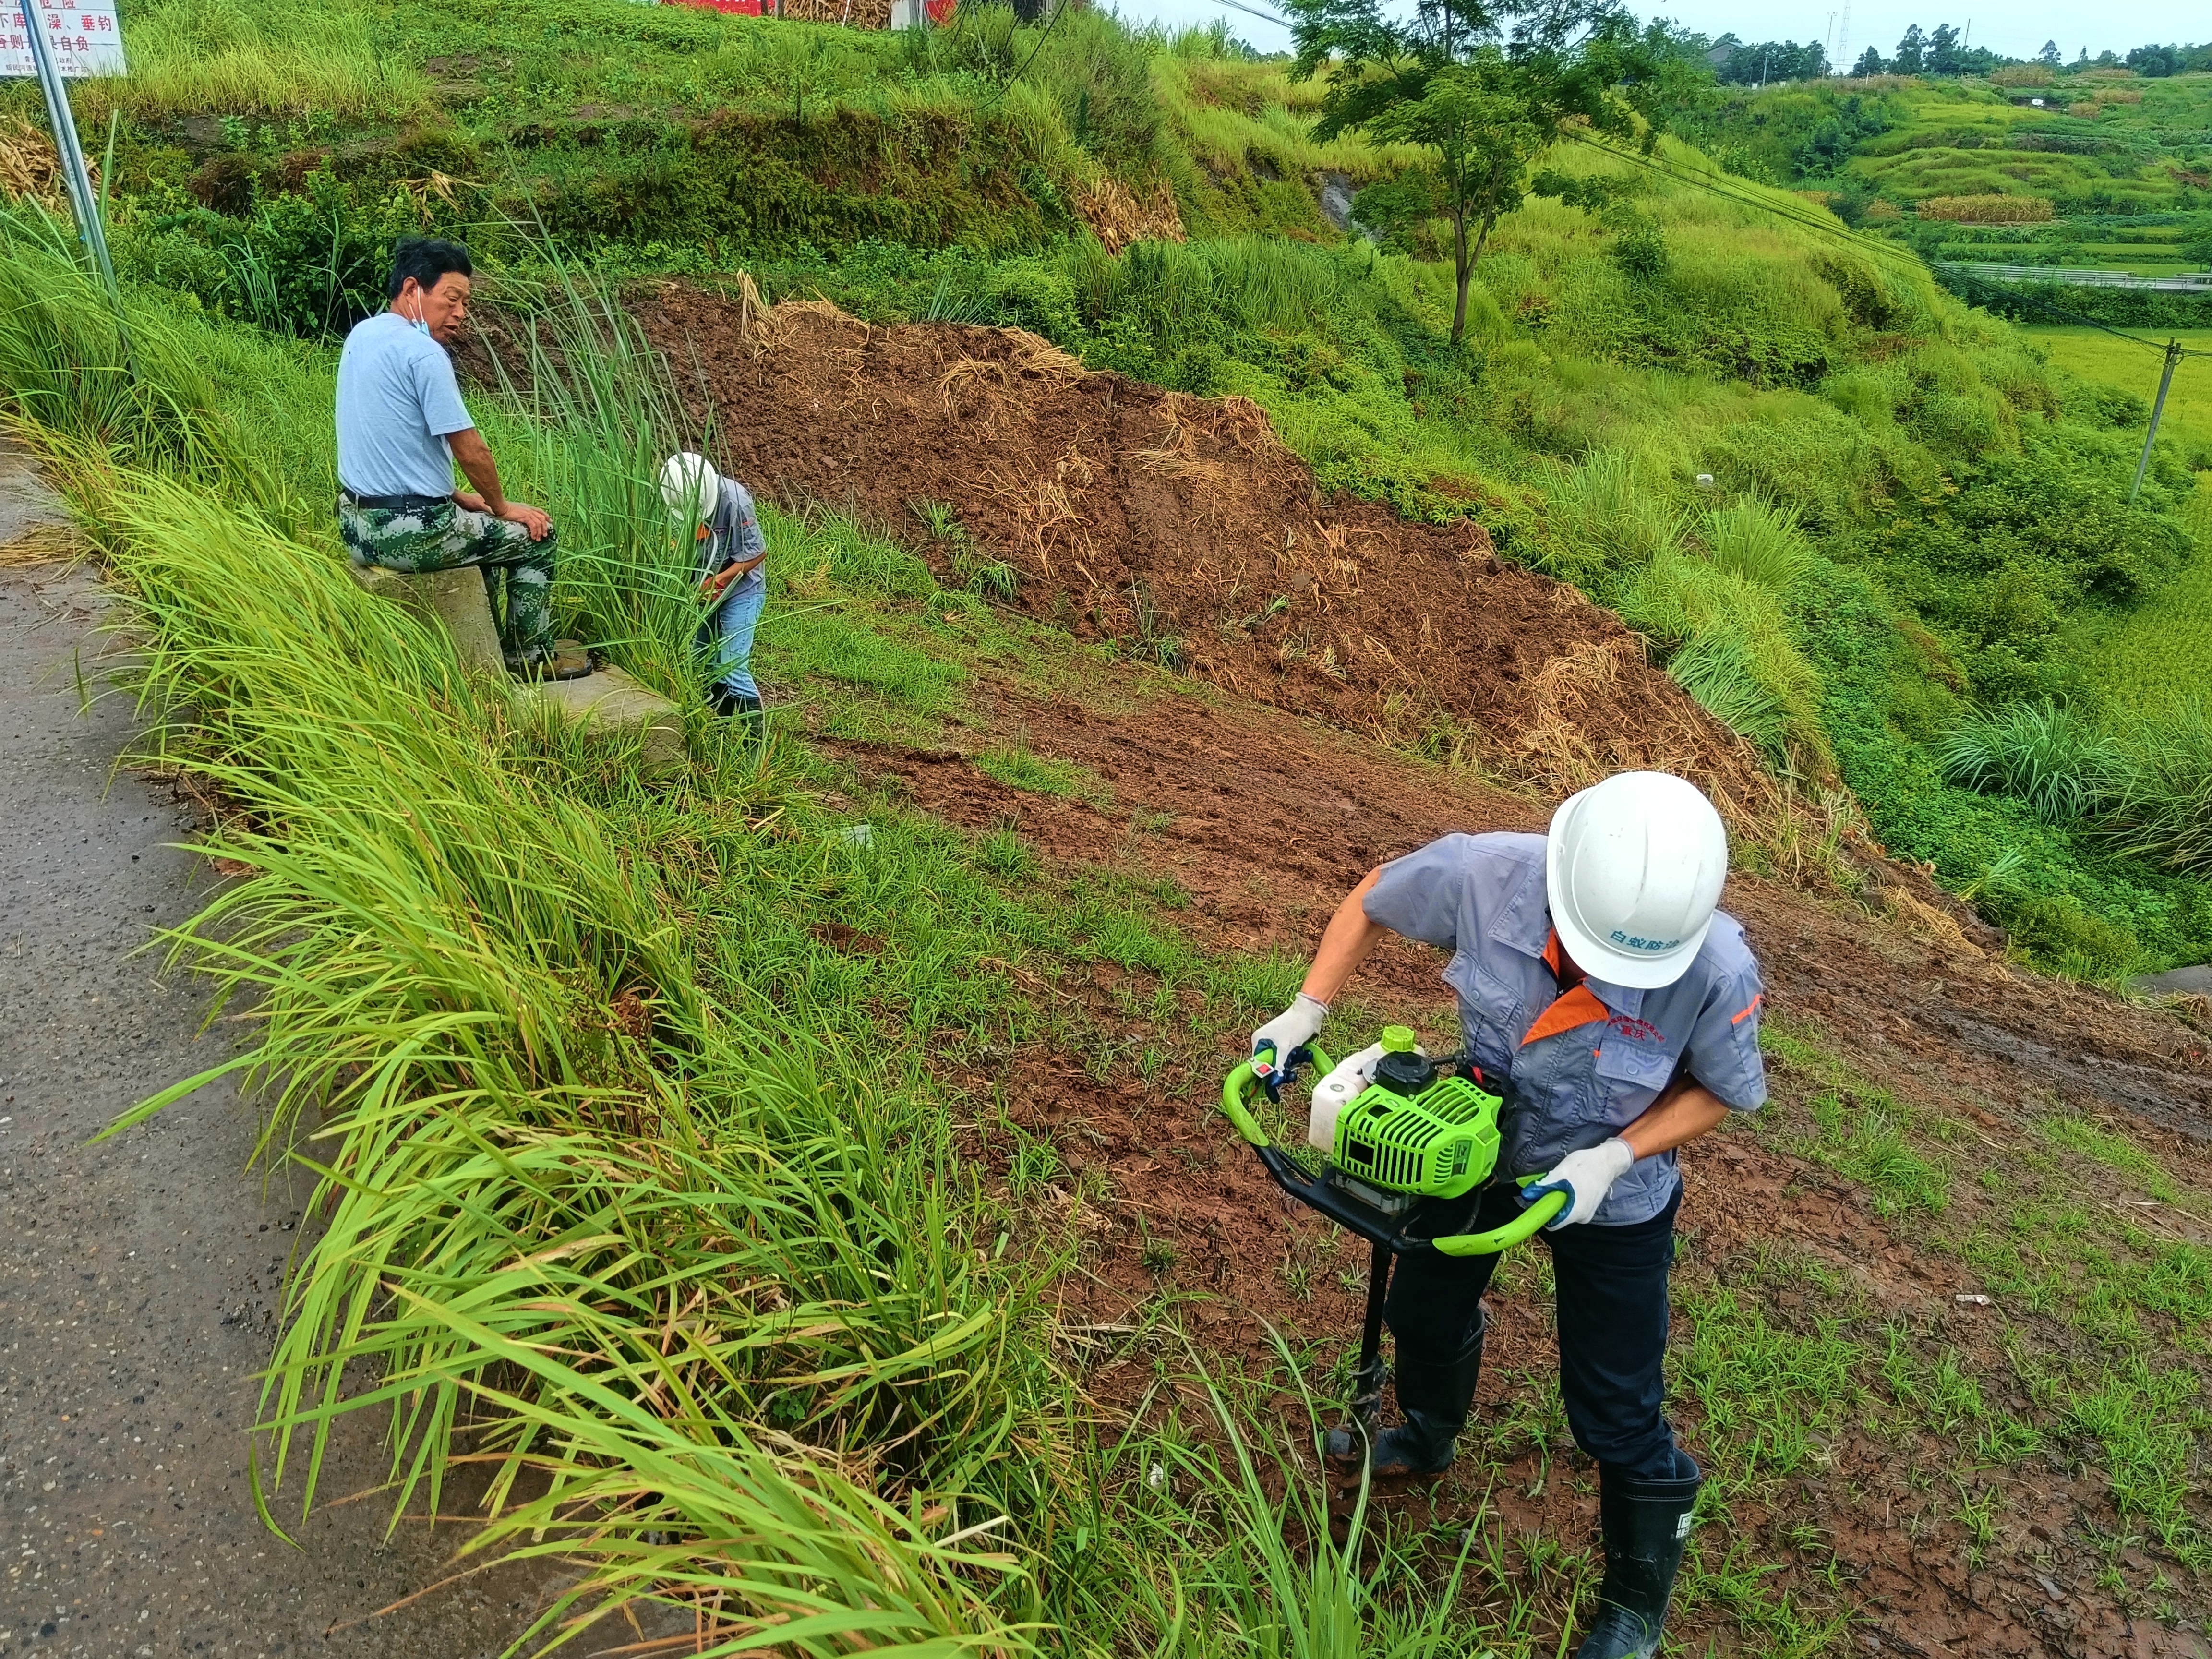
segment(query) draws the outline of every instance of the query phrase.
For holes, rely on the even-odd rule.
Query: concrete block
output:
[[[462,666],[472,672],[504,673],[503,656],[481,571],[475,567],[412,574],[373,567],[350,566],[355,581],[366,591],[399,603],[426,623],[442,628],[453,641]]]
[[[2212,964],[2198,964],[2172,969],[2160,974],[2134,978],[2128,982],[2131,989],[2155,995],[2212,995]]]
[[[416,574],[358,565],[351,569],[355,580],[364,590],[401,604],[423,621],[441,628],[453,641],[460,662],[468,671],[496,676],[519,702],[538,702],[595,728],[641,738],[641,768],[647,776],[667,777],[681,770],[687,758],[680,715],[673,703],[653,692],[622,670],[605,666],[580,679],[522,684],[508,679],[481,572],[473,567]]]
[[[647,776],[665,777],[680,771],[687,759],[681,719],[674,703],[646,688],[624,671],[608,665],[583,678],[516,685],[516,698],[537,700],[595,728],[641,738],[641,769]]]

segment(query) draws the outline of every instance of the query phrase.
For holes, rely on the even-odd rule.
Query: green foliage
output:
[[[1863,806],[1878,839],[1895,854],[1932,864],[1944,886],[1966,894],[2045,966],[2100,980],[2212,956],[2212,896],[2201,883],[2178,878],[2142,861],[2116,858],[2096,827],[2045,825],[2018,799],[1976,793],[1947,783],[1937,758],[1937,744],[1963,715],[1963,678],[1950,666],[1941,643],[1899,613],[1865,575],[1820,561],[1798,589],[1808,626],[1797,635],[1820,676],[1822,720],[1844,778]]]
[[[1528,173],[1572,118],[1598,134],[1626,135],[1634,131],[1633,112],[1648,112],[1679,85],[1685,64],[1675,53],[1652,52],[1626,15],[1605,6],[1509,7],[1462,13],[1450,7],[1419,9],[1409,22],[1387,21],[1369,0],[1293,0],[1297,74],[1305,78],[1328,70],[1317,130],[1324,137],[1359,131],[1420,158],[1399,170],[1386,192],[1362,192],[1370,208],[1399,226],[1435,216],[1450,221],[1455,297],[1449,338],[1456,345],[1465,334],[1470,276],[1498,218],[1517,208],[1526,194]]]
[[[2174,572],[2190,555],[2190,539],[2173,515],[2191,482],[2171,461],[2155,466],[2140,505],[2125,499],[2137,447],[2124,437],[2066,424],[2022,426],[2016,453],[1982,439],[1979,422],[2004,420],[2003,409],[1931,387],[1917,419],[1955,452],[1978,455],[1948,476],[1893,499],[1859,546],[1892,590],[1957,648],[1977,691],[1996,702],[2064,690],[2071,669],[2056,652],[2068,619],[2088,607],[2130,605]]]
[[[1560,571],[1615,609],[1656,647],[1671,675],[1709,712],[1759,746],[1778,767],[1820,777],[1833,769],[1817,711],[1818,678],[1792,639],[1784,598],[1812,557],[1790,514],[1753,497],[1709,511],[1695,521],[1620,452],[1601,452],[1590,457],[1556,492],[1551,506],[1552,556]],[[1689,541],[1693,522],[1704,532],[1702,550]]]
[[[2168,716],[2142,722],[2131,736],[2129,774],[2111,812],[2110,830],[2122,853],[2172,868],[2212,873],[2212,718],[2201,697],[2192,696]]]
[[[2090,718],[2073,707],[2047,702],[1972,712],[1937,744],[1936,756],[1947,781],[1968,789],[2014,795],[2045,823],[2067,823],[2091,815],[2112,799],[2126,782],[2127,758],[2118,744]]]
[[[1702,532],[1716,567],[1757,586],[1776,593],[1786,593],[1808,568],[1812,554],[1801,532],[1795,512],[1753,497],[1711,510],[1705,518]]]
[[[417,108],[428,100],[429,79],[406,54],[393,52],[381,27],[385,9],[357,0],[333,0],[280,16],[238,0],[148,0],[128,13],[128,77],[91,81],[72,92],[82,123],[88,116],[103,125],[109,109],[121,109],[137,122],[216,111],[235,114],[300,115],[316,111],[328,116],[388,119]]]

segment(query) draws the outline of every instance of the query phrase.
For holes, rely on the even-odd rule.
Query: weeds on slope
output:
[[[1111,1500],[1116,1471],[1089,1465],[1082,1408],[1048,1361],[1038,1297],[1060,1259],[1048,1228],[1009,1255],[1006,1217],[963,1159],[959,1124],[929,1076],[924,1044],[1029,1034],[1045,1022],[977,962],[989,950],[1109,957],[1164,971],[1191,963],[1123,895],[1073,895],[968,837],[891,821],[862,852],[807,808],[779,750],[759,768],[735,766],[719,732],[695,721],[690,776],[667,795],[644,793],[623,763],[516,717],[502,688],[469,680],[417,623],[355,588],[337,558],[243,496],[297,497],[217,448],[162,471],[125,465],[139,410],[78,408],[70,430],[35,429],[128,598],[154,755],[205,781],[227,808],[204,849],[248,867],[167,943],[253,1023],[246,1052],[147,1101],[132,1120],[234,1071],[268,1112],[260,1150],[314,1169],[319,1233],[289,1278],[263,1402],[266,1454],[252,1483],[271,1522],[317,1501],[328,1435],[349,1412],[389,1412],[397,1507],[442,1504],[458,1458],[489,1466],[488,1516],[467,1551],[557,1554],[586,1571],[525,1638],[570,1641],[626,1601],[695,1608],[715,1651],[1020,1653],[1054,1620],[1098,1648],[1141,1632],[1165,1652],[1226,1652],[1252,1608],[1272,1605],[1300,1652],[1359,1652],[1366,1608],[1357,1555],[1296,1555],[1250,1471],[1205,1476],[1206,1568],[1183,1587]],[[880,921],[889,942],[864,973],[823,934],[829,915]],[[1449,1597],[1424,1613],[1426,1652],[1451,1611]],[[1159,1589],[1148,1613],[1125,1602],[1138,1577]],[[684,638],[641,642],[678,662]],[[647,630],[682,612],[644,610]]]

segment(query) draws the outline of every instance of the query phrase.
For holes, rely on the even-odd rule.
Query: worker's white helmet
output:
[[[681,525],[703,523],[713,515],[718,502],[720,477],[713,465],[701,454],[687,452],[671,456],[664,464],[659,475],[659,489],[669,512]]]
[[[1553,924],[1572,960],[1592,977],[1629,988],[1654,988],[1671,984],[1689,969],[1709,933],[1727,873],[1727,837],[1721,818],[1704,793],[1685,780],[1662,772],[1622,772],[1569,798],[1552,817],[1547,850],[1548,893]]]

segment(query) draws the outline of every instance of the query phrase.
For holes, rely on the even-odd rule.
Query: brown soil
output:
[[[1197,400],[1085,370],[1032,336],[960,326],[872,329],[819,304],[773,311],[671,284],[636,307],[655,340],[700,374],[719,417],[721,465],[763,490],[856,513],[956,574],[956,547],[927,537],[910,504],[946,501],[981,549],[1019,570],[1019,607],[1089,635],[1177,642],[1182,665],[1220,692],[1181,684],[1121,714],[993,685],[979,701],[977,744],[1017,736],[1039,755],[1079,763],[1107,787],[1091,801],[1025,793],[994,781],[959,752],[836,744],[862,782],[965,827],[1015,826],[1051,859],[1172,879],[1191,896],[1184,925],[1206,945],[1308,952],[1336,902],[1367,868],[1452,829],[1540,828],[1560,790],[1622,765],[1662,765],[1705,781],[1737,821],[1774,821],[1775,793],[1744,748],[1646,663],[1634,638],[1570,590],[1498,562],[1479,526],[1411,526],[1365,503],[1323,501],[1249,404]],[[1985,1470],[1954,1447],[1846,1431],[1773,1511],[1738,1499],[1733,1520],[1811,1623],[1854,1621],[1833,1645],[1904,1654],[2203,1655],[2204,1584],[2123,1528],[2104,1475],[2012,1388],[1998,1334],[2008,1325],[2063,1351],[2083,1339],[2041,1314],[1956,1300],[1978,1290],[1971,1267],[1876,1212],[1869,1192],[1786,1150],[1823,1081],[1777,1064],[1771,1111],[1685,1157],[1684,1273],[1743,1277],[1772,1246],[1825,1264],[1868,1305],[1904,1322],[1923,1363],[1955,1350],[2002,1409],[2045,1420],[2058,1453]],[[1782,882],[1739,875],[1727,895],[1765,964],[1772,1013],[2007,1164],[2026,1152],[2032,1118],[2063,1103],[2194,1164],[2212,1136],[2205,1038],[2181,1019],[2021,973],[1993,950],[2002,942],[1914,870],[1856,853],[1861,898],[1817,898]],[[1223,1055],[1182,1054],[1147,1083],[1072,1081],[1066,1056],[1037,1051],[945,1061],[954,1079],[1059,1146],[1073,1175],[1037,1202],[1084,1236],[1061,1324],[1102,1405],[1158,1416],[1158,1354],[1145,1347],[1163,1299],[1216,1356],[1264,1366],[1270,1328],[1322,1343],[1355,1340],[1364,1252],[1284,1199],[1225,1130],[1214,1103]],[[1595,1482],[1572,1448],[1497,1428],[1442,1486],[1385,1496],[1393,1514],[1496,1526],[1554,1632],[1565,1603],[1524,1538],[1595,1547]],[[1549,1316],[1522,1267],[1492,1297],[1495,1334],[1477,1421],[1527,1409],[1555,1359]],[[1363,1001],[1424,1021],[1445,1002],[1431,953],[1400,945],[1380,952],[1353,988]],[[1442,726],[1496,770],[1541,786],[1520,793],[1397,758],[1369,739],[1432,734]],[[1083,1003],[1099,1027],[1172,1052],[1189,1034],[1131,1012],[1114,969],[1091,983],[1036,988]],[[1725,1608],[1687,1607],[1673,1633],[1687,1650],[1763,1651]],[[2191,1216],[2085,1191],[2087,1209],[2203,1244]],[[1962,1160],[1943,1230],[1960,1237],[1998,1205]],[[1811,1334],[1826,1310],[1789,1288],[1755,1294],[1770,1324]],[[1975,1558],[1956,1514],[1967,1489],[1998,1493],[1996,1538]],[[1676,1401],[1678,1427],[1712,1463],[1693,1410]],[[2142,1591],[2163,1570],[2179,1626]],[[2109,1562],[2130,1588],[2100,1586]]]
[[[1108,786],[1102,804],[1022,793],[994,781],[956,751],[834,744],[865,781],[964,827],[1013,827],[1055,860],[1171,878],[1192,896],[1186,923],[1210,945],[1307,952],[1340,895],[1370,866],[1453,829],[1541,828],[1545,803],[1393,757],[1364,740],[1227,700],[1167,694],[1121,714],[1035,698],[1000,684],[978,699],[986,742],[1019,732],[1036,753],[1080,763]],[[1771,1008],[1908,1102],[1963,1120],[2000,1154],[2057,1102],[2114,1122],[2148,1145],[2200,1156],[2212,1127],[2204,1037],[2179,1019],[2021,972],[1975,942],[1919,889],[1925,878],[1891,867],[1886,917],[1740,875],[1724,901],[1746,924],[1768,976]],[[1193,1296],[1178,1314],[1206,1348],[1257,1370],[1272,1358],[1267,1327],[1322,1342],[1356,1342],[1365,1249],[1286,1200],[1224,1128],[1213,1101],[1219,1060],[1170,1067],[1152,1083],[1071,1084],[1065,1057],[1033,1051],[955,1077],[1061,1147],[1073,1175],[1047,1200],[1088,1237],[1060,1314],[1103,1405],[1126,1412],[1143,1404],[1157,1370],[1139,1333],[1164,1291]],[[1795,1491],[1787,1513],[1739,1507],[1735,1518],[1784,1569],[1775,1585],[1828,1616],[1852,1613],[1870,1652],[2197,1656],[2197,1638],[2129,1613],[2094,1583],[2102,1563],[2094,1540],[2118,1524],[2101,1474],[2057,1460],[1977,1478],[2005,1489],[2000,1537],[1972,1570],[1946,1478],[1915,1487],[1909,1466],[1948,1468],[1945,1448],[1897,1446],[1853,1431]],[[1875,1215],[1865,1189],[1741,1131],[1705,1142],[1685,1159],[1685,1269],[1737,1268],[1771,1246],[1823,1262],[1887,1314],[1910,1321],[1923,1355],[1956,1348],[1984,1379],[2009,1377],[1996,1334],[2034,1317],[1954,1300],[1978,1288],[1970,1269]],[[1422,1521],[1486,1517],[1508,1540],[1540,1534],[1579,1549],[1596,1543],[1593,1472],[1568,1443],[1535,1445],[1524,1436],[1462,1462],[1444,1486],[1388,1495],[1385,1507]],[[1549,1309],[1525,1284],[1492,1297],[1495,1335],[1477,1418],[1496,1422],[1557,1363]],[[1362,1000],[1421,1019],[1443,1003],[1435,954],[1401,944],[1384,949],[1353,984]],[[1115,1012],[1115,969],[1101,967],[1097,985],[1061,988],[1139,1042],[1176,1036]],[[1722,1609],[1707,1605],[1680,1621],[1689,1648],[1753,1652]],[[1771,1068],[1777,1120],[1822,1086],[1778,1063]],[[1820,1310],[1785,1292],[1769,1322],[1810,1332]],[[1961,1178],[1946,1230],[1962,1232],[1987,1197]],[[1693,1408],[1677,1401],[1677,1426],[1710,1464]],[[1821,1529],[1809,1549],[1784,1537],[1805,1522]]]
[[[951,580],[954,548],[924,532],[915,503],[946,502],[981,551],[1019,572],[1018,607],[1087,637],[1112,636],[1173,652],[1189,671],[1245,698],[1352,727],[1468,734],[1483,754],[1521,775],[1569,788],[1624,767],[1659,767],[1696,777],[1736,817],[1771,811],[1772,789],[1747,747],[1647,662],[1638,639],[1572,588],[1499,561],[1480,525],[1417,526],[1371,502],[1322,499],[1309,469],[1275,439],[1261,410],[1244,399],[1204,400],[1085,368],[1048,342],[1018,331],[932,324],[872,327],[818,301],[758,310],[750,302],[672,283],[631,302],[641,324],[718,412],[717,463],[758,491],[848,510],[922,553]]]

